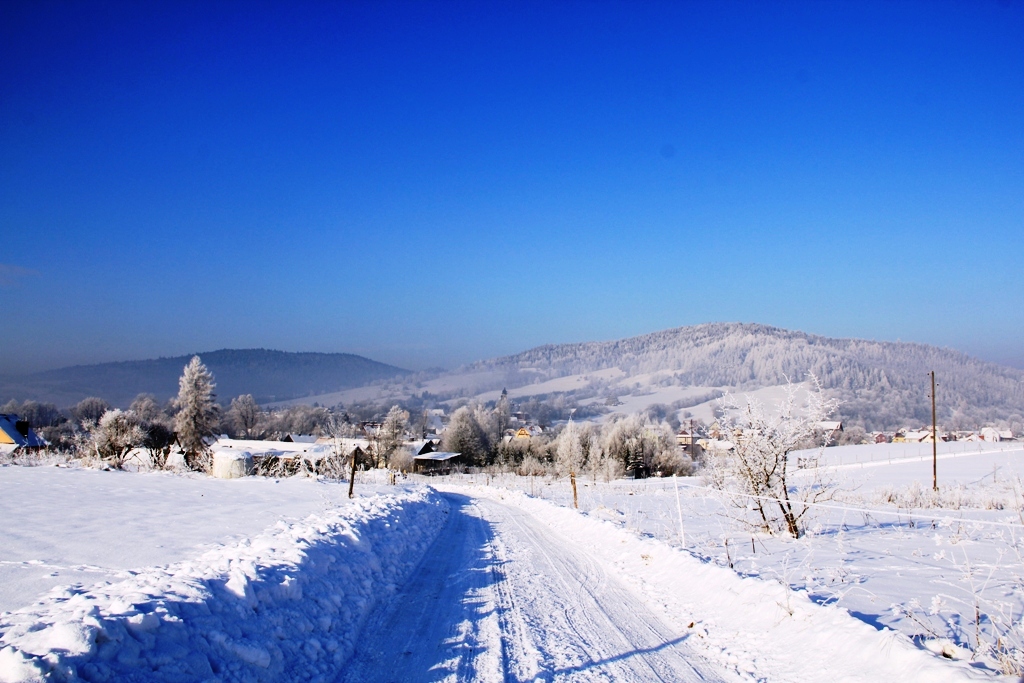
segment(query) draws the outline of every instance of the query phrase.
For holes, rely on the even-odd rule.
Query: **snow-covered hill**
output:
[[[714,323],[673,329],[616,341],[541,346],[516,355],[476,363],[470,370],[506,370],[506,376],[534,383],[568,375],[581,375],[614,368],[621,370],[624,380],[642,379],[641,386],[728,387],[744,390],[783,384],[790,378],[798,382],[813,372],[828,390],[843,400],[842,413],[848,419],[863,420],[868,428],[898,427],[907,420],[924,422],[930,418],[928,371],[934,370],[940,379],[939,402],[942,407],[942,419],[950,423],[1007,419],[1024,414],[1024,371],[977,360],[957,351],[913,343],[836,339],[756,324]]]
[[[564,395],[581,403],[608,402],[624,413],[660,404],[684,417],[686,409],[696,417],[709,417],[716,398],[726,391],[745,393],[807,379],[808,373],[814,373],[828,392],[841,400],[841,418],[869,429],[891,429],[930,422],[929,371],[937,372],[939,419],[947,428],[971,428],[994,421],[1019,430],[1024,423],[1024,371],[978,360],[958,351],[921,344],[830,338],[758,324],[712,323],[667,330],[621,340],[539,346],[515,355],[477,362],[444,374],[411,376],[392,383],[305,399],[323,404],[396,398],[427,392],[442,400],[473,397],[485,401],[495,400],[504,386],[513,398]]]

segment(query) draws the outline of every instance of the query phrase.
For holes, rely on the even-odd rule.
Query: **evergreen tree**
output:
[[[213,376],[197,355],[185,367],[179,382],[178,411],[175,421],[175,425],[178,441],[184,453],[186,466],[191,470],[206,471],[210,468],[209,450],[203,438],[213,434],[213,428],[218,418],[218,411],[213,391],[215,385]]]

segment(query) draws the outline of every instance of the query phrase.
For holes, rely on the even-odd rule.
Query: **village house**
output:
[[[1013,435],[1011,430],[1002,430],[992,427],[985,427],[980,430],[980,439],[987,442],[996,442],[1013,440]]]
[[[818,423],[818,429],[827,440],[831,443],[838,439],[844,430],[844,424],[840,421],[823,421]]]
[[[449,474],[456,468],[462,467],[464,463],[461,453],[451,452],[429,452],[414,457],[413,462],[414,472],[429,475]]]
[[[47,446],[47,442],[38,436],[31,428],[28,422],[19,418],[16,414],[0,414],[0,454],[8,454],[18,449],[25,450],[43,448]]]
[[[527,425],[520,427],[514,431],[514,439],[529,439],[534,437],[541,436],[544,432],[543,428],[537,425]]]

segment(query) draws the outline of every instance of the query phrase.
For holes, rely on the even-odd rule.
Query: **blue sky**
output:
[[[0,8],[0,286],[8,317],[0,332],[0,373],[240,346],[355,353],[409,367],[448,366],[546,343],[608,339],[708,321],[756,321],[825,335],[930,342],[1024,367],[1024,2],[372,3],[4,3]]]

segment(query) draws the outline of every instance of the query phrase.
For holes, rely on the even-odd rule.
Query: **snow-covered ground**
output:
[[[53,586],[114,580],[128,570],[148,566],[163,565],[193,557],[209,547],[250,537],[281,521],[295,521],[347,501],[347,488],[299,478],[277,480],[258,478],[228,480],[155,472],[135,473],[74,468],[0,466],[0,564],[0,612],[22,607]]]
[[[0,680],[248,681],[505,680],[936,681],[983,680],[996,676],[994,658],[972,658],[956,644],[973,644],[975,611],[1021,619],[1021,562],[1014,545],[1022,530],[1024,454],[1020,444],[1003,444],[1001,450],[948,451],[938,462],[943,495],[934,499],[914,483],[930,484],[931,464],[915,447],[829,449],[827,461],[844,486],[841,498],[815,511],[806,536],[796,541],[753,532],[699,478],[579,483],[581,511],[571,510],[571,490],[566,479],[479,475],[408,479],[400,486],[357,484],[358,498],[348,500],[346,486],[308,479],[220,481],[204,477],[55,468],[0,467],[4,526],[0,540],[4,611],[0,615]],[[981,619],[981,636],[993,624]]]
[[[931,445],[902,444],[827,449],[827,459],[842,488],[837,499],[813,510],[807,521],[808,535],[798,540],[759,533],[744,522],[745,512],[726,505],[718,492],[710,489],[699,477],[603,483],[580,478],[580,510],[587,517],[609,521],[622,529],[678,547],[684,546],[691,555],[742,575],[785,585],[820,605],[837,605],[857,619],[877,629],[889,628],[917,641],[918,646],[970,661],[970,653],[956,646],[975,646],[978,638],[995,644],[992,620],[1015,623],[1017,641],[1003,639],[1003,645],[1019,647],[1024,615],[1024,565],[1021,554],[1024,531],[1024,444],[1011,442],[999,444],[947,444],[938,461],[940,496],[931,499]],[[568,507],[573,503],[568,480],[480,474],[446,478],[454,485],[518,491]],[[992,672],[1000,667],[995,658],[975,658],[974,667]],[[975,603],[981,614],[980,625],[975,629]]]
[[[442,611],[434,613],[434,622],[464,625],[437,648],[412,650],[416,667],[432,660],[452,677],[438,680],[790,681],[979,681],[985,677],[963,663],[944,661],[889,632],[879,631],[834,606],[823,606],[777,582],[746,577],[658,540],[641,536],[595,515],[585,515],[517,491],[466,481],[441,487],[465,501],[466,514],[486,521],[482,534],[460,534],[471,550],[466,567],[499,574],[488,584],[478,578],[470,601],[463,601],[461,618]],[[464,543],[452,538],[447,551],[462,556]],[[353,669],[356,681],[375,669]],[[457,675],[463,670],[477,672],[476,678]],[[405,680],[401,669],[390,680]],[[494,661],[499,651],[504,670]],[[451,576],[466,576],[465,569]]]

